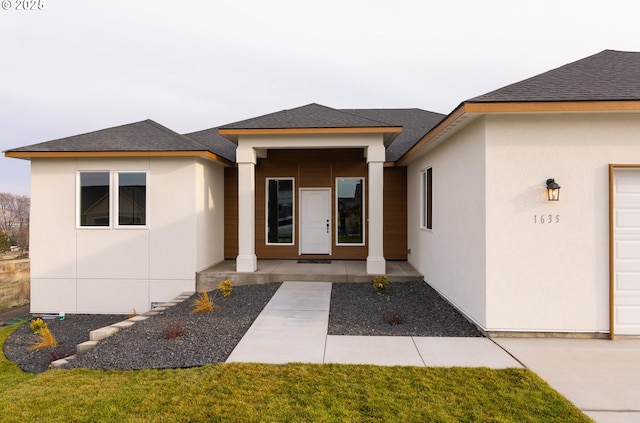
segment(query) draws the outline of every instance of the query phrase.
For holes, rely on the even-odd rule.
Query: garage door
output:
[[[630,169],[616,169],[614,175],[614,209],[613,220],[614,240],[613,247],[614,269],[613,290],[614,294],[613,327],[615,335],[640,335],[640,169],[634,168]]]

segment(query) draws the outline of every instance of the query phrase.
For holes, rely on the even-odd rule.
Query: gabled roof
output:
[[[87,133],[31,145],[6,151],[8,157],[30,158],[35,157],[77,157],[95,155],[119,155],[123,156],[140,155],[157,155],[167,153],[171,155],[204,155],[216,160],[215,154],[202,144],[188,137],[179,134],[151,120],[142,121]]]
[[[469,103],[508,102],[552,102],[575,101],[617,101],[640,100],[640,53],[609,50],[605,50],[599,53],[485,94],[466,100]]]

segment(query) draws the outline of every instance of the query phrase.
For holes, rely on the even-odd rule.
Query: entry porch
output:
[[[258,260],[256,272],[236,272],[236,260],[226,260],[196,274],[196,289],[200,291],[217,289],[220,282],[228,278],[235,285],[244,285],[286,281],[313,281],[342,283],[347,282],[372,282],[374,275],[367,274],[367,262],[363,260]],[[386,275],[391,282],[423,281],[423,276],[419,273],[406,261],[386,261]]]

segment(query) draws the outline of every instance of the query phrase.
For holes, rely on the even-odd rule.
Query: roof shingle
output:
[[[119,151],[123,152],[132,151],[207,151],[206,147],[194,140],[179,134],[151,120],[146,120],[124,125],[40,143],[9,150],[9,152],[114,152]]]
[[[551,102],[574,101],[625,101],[640,100],[640,53],[609,50],[605,50],[599,53],[485,94],[466,100],[470,103],[501,102]]]
[[[387,123],[374,120],[317,104],[313,103],[307,105],[292,109],[277,112],[229,124],[221,126],[220,129],[273,129],[296,128],[357,128],[380,127],[391,127],[398,126]]]

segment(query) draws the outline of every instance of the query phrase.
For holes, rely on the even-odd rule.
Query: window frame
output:
[[[294,246],[296,243],[296,186],[294,177],[265,177],[265,211],[264,215],[265,223],[265,245],[272,246]],[[291,181],[292,187],[291,186],[292,209],[291,216],[292,214],[291,242],[286,243],[284,242],[269,242],[269,181],[281,181],[286,180]]]
[[[148,170],[99,170],[89,169],[87,170],[78,170],[76,173],[76,203],[75,207],[76,219],[76,229],[89,230],[109,230],[113,229],[134,230],[147,230],[150,225],[150,205],[149,201],[150,195],[150,179]],[[108,174],[108,180],[109,184],[108,191],[108,201],[109,225],[82,225],[81,195],[82,195],[81,175],[88,173],[103,173]],[[119,224],[119,175],[127,173],[139,173],[145,175],[145,224],[141,225]]]
[[[79,229],[102,230],[110,229],[112,226],[112,198],[111,191],[113,184],[111,172],[104,170],[79,170],[76,175],[76,205],[75,209],[76,213],[76,228]],[[107,191],[108,197],[108,215],[109,223],[106,225],[82,225],[82,174],[88,174],[90,173],[97,174],[99,173],[108,175],[108,187]]]
[[[420,229],[431,231],[433,230],[433,167],[430,166],[420,171]]]
[[[366,177],[358,176],[341,177],[337,176],[335,179],[335,206],[334,210],[335,214],[335,245],[338,247],[349,247],[366,246],[366,196]],[[339,186],[340,180],[361,180],[361,192],[362,196],[361,203],[361,215],[362,237],[362,242],[340,242],[340,228],[339,221],[340,217],[339,208]]]
[[[113,215],[113,227],[116,229],[145,229],[149,227],[149,179],[148,171],[140,170],[119,170],[113,172],[113,177],[114,181],[112,191],[113,197],[112,201],[113,203],[113,207],[111,211]],[[145,225],[127,224],[120,224],[120,174],[145,174]]]

